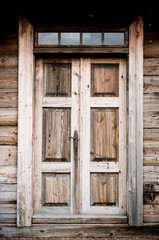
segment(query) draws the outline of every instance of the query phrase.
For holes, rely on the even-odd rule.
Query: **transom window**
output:
[[[87,45],[99,45],[97,46],[106,45],[106,46],[113,45],[124,45],[125,43],[125,32],[119,32],[115,31],[111,32],[103,32],[105,31],[99,32],[63,32],[59,31],[61,32],[38,32],[37,35],[37,44],[41,46],[42,45],[57,45],[61,46],[66,45],[74,45],[78,46],[83,45],[89,46]]]

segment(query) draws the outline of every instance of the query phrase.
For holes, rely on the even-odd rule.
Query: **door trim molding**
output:
[[[128,204],[129,224],[134,226],[141,226],[143,223],[143,16],[139,16],[131,25],[129,29],[129,127],[128,150]]]
[[[17,174],[17,227],[31,226],[32,206],[32,139],[33,121],[32,117],[33,103],[33,27],[23,16],[19,16],[19,47],[18,51],[19,55],[18,76],[18,151]]]

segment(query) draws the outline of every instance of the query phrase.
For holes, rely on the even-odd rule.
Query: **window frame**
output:
[[[67,53],[73,52],[80,53],[94,53],[92,52],[99,53],[118,53],[128,53],[128,29],[126,28],[98,28],[100,29],[94,28],[80,29],[76,28],[72,29],[73,28],[45,28],[39,27],[34,29],[34,53],[44,53],[42,52],[49,53],[62,53],[60,52]],[[108,33],[106,32],[119,33],[124,33],[124,44],[118,45],[108,45],[104,44],[104,33]],[[60,44],[61,42],[61,33],[67,33],[65,32],[74,33],[80,33],[80,44],[78,45],[64,45]],[[58,44],[54,45],[50,44],[38,44],[38,33],[51,33],[55,32],[58,33]],[[96,44],[90,45],[85,44],[87,45],[82,44],[83,33],[101,33],[101,44],[99,45],[94,45]]]

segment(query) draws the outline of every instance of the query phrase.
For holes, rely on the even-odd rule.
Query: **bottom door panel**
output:
[[[93,206],[118,206],[118,193],[119,189],[118,182],[118,174],[114,173],[91,173],[90,178],[90,205]]]
[[[44,173],[43,176],[43,206],[70,206],[70,175],[69,173],[65,174],[63,173],[51,173],[53,174]]]

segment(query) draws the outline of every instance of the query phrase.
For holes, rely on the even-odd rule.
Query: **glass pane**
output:
[[[80,43],[80,33],[70,33],[66,32],[68,33],[61,33],[61,45],[79,45]]]
[[[101,33],[83,33],[83,45],[101,45]]]
[[[119,113],[117,108],[92,108],[91,111],[91,132],[90,147],[91,145],[90,154],[90,160],[96,162],[103,162],[108,161],[117,162],[119,153],[118,150],[119,139],[119,135],[118,128],[119,122],[118,117],[119,119]]]
[[[102,97],[118,97],[119,95],[119,65],[117,64],[92,64],[91,67],[91,96]]]
[[[58,45],[58,34],[57,32],[55,33],[38,33],[38,44],[49,45]]]
[[[107,45],[123,45],[124,43],[124,32],[118,32],[114,33],[116,32],[113,32],[109,33],[104,33],[104,44]]]

